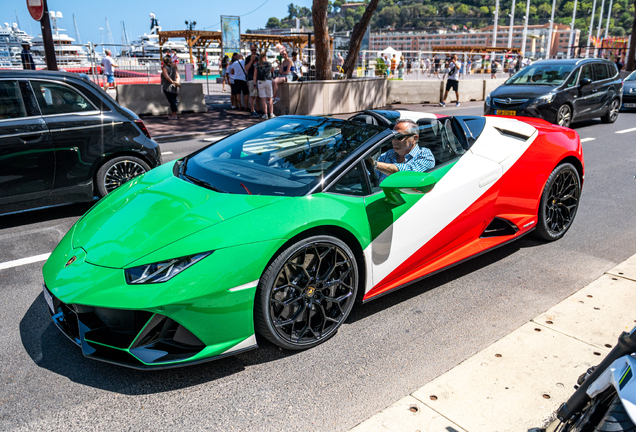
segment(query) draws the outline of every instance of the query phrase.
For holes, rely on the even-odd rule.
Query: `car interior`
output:
[[[20,91],[16,82],[14,81],[0,81],[0,120],[18,118],[27,116],[26,109],[23,102]]]

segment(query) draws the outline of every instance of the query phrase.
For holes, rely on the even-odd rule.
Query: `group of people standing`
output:
[[[252,44],[250,48],[250,54],[245,59],[241,53],[234,53],[231,58],[225,56],[221,63],[221,74],[223,81],[223,91],[225,91],[226,80],[231,86],[231,109],[250,111],[252,117],[256,118],[260,117],[264,119],[275,117],[272,106],[280,101],[279,90],[280,84],[293,81],[302,75],[301,69],[302,65],[296,52],[292,52],[291,59],[285,47],[279,46],[280,59],[268,58],[267,53],[259,54],[256,45]],[[257,99],[260,99],[262,114],[257,113]],[[277,60],[277,67],[272,63]]]

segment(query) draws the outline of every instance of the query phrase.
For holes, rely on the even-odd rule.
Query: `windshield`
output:
[[[573,64],[541,64],[540,62],[530,65],[518,72],[505,82],[506,85],[544,85],[557,86],[562,84],[570,74],[575,65]]]
[[[314,118],[282,117],[260,123],[226,138],[185,159],[180,170],[180,175],[187,180],[216,191],[238,194],[289,196],[299,196],[304,195],[355,150],[368,140],[385,129],[377,126],[333,119]]]

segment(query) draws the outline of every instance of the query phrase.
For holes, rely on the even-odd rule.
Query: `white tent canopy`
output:
[[[389,46],[387,48],[380,52],[380,54],[388,54],[386,55],[390,58],[388,59],[392,58],[392,57],[394,53],[399,60],[400,56],[401,58],[402,52],[396,50]]]

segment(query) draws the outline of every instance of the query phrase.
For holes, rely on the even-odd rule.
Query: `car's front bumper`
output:
[[[263,269],[252,260],[263,253],[263,243],[220,249],[166,282],[155,284],[129,285],[125,282],[124,270],[99,266],[86,261],[88,254],[81,248],[72,248],[72,230],[60,243],[44,266],[45,297],[54,323],[87,357],[138,369],[157,369],[181,366],[215,359],[256,347],[253,319],[254,298],[259,277]]]

